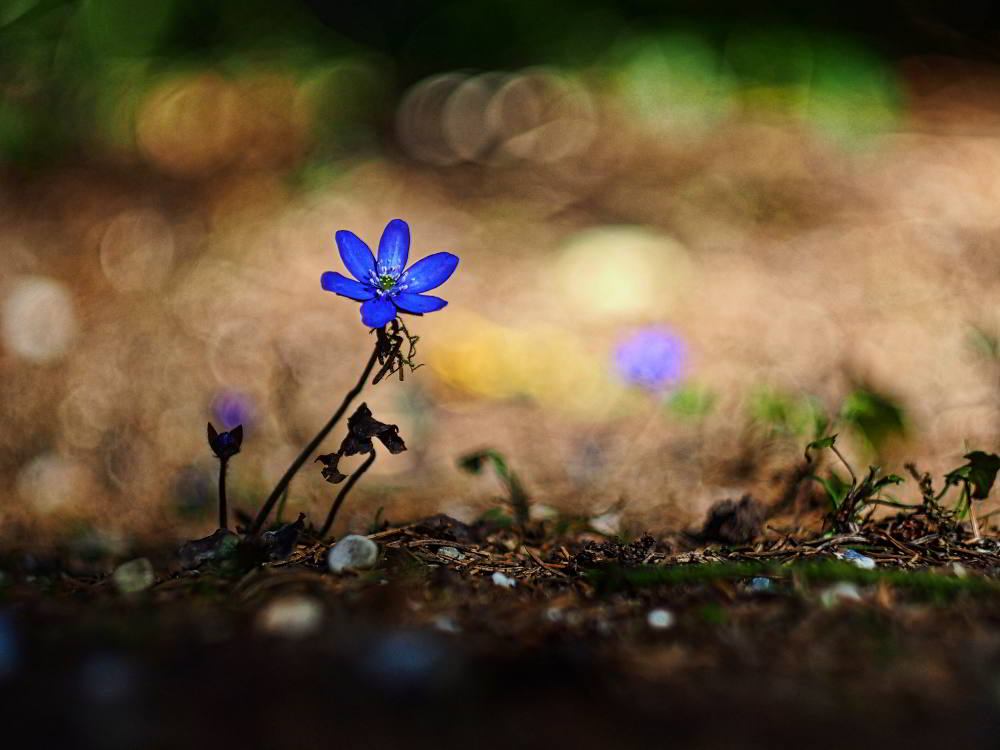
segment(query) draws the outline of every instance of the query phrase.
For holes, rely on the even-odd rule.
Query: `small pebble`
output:
[[[337,542],[329,552],[328,563],[330,570],[335,573],[341,573],[347,570],[359,570],[374,567],[378,554],[378,547],[376,543],[366,537],[358,535],[348,535]]]
[[[322,623],[323,611],[321,604],[314,598],[298,595],[292,595],[276,599],[267,604],[258,614],[257,623],[261,630],[273,635],[295,638],[309,635],[317,631]]]
[[[529,519],[539,521],[556,521],[559,517],[559,511],[552,506],[539,503],[531,504],[529,511]]]
[[[554,607],[548,607],[544,612],[544,618],[551,623],[558,623],[564,620],[564,610],[561,608],[552,606]]]
[[[504,588],[513,589],[517,584],[516,580],[498,571],[492,574],[492,582],[496,585]]]
[[[155,574],[151,562],[146,558],[140,558],[121,564],[112,574],[112,581],[121,594],[134,594],[150,588],[155,583]]]
[[[452,546],[444,546],[437,549],[438,554],[445,557],[456,560],[462,560],[467,556],[464,554],[457,548]]]
[[[836,553],[838,557],[853,564],[860,569],[869,570],[875,569],[876,565],[875,560],[852,549],[847,549],[842,552]]]
[[[750,583],[750,589],[757,593],[768,593],[772,591],[774,587],[773,582],[770,578],[764,577],[754,577]]]
[[[619,534],[621,528],[622,516],[621,512],[608,512],[590,519],[589,524],[594,531],[607,536],[615,536]]]
[[[647,617],[647,623],[650,628],[657,630],[662,630],[669,629],[675,623],[675,618],[672,612],[663,608],[656,608],[648,612]]]
[[[845,582],[838,582],[823,590],[820,595],[820,600],[823,606],[827,608],[833,608],[843,603],[852,602],[860,602],[862,598],[859,589],[853,583]]]
[[[434,628],[439,631],[450,634],[457,634],[461,633],[461,627],[450,617],[446,615],[440,615],[434,618],[433,623]]]
[[[958,562],[954,562],[952,565],[953,574],[958,578],[963,579],[968,576],[968,570],[962,564]]]

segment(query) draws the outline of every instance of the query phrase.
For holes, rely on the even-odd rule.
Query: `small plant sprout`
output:
[[[224,530],[228,529],[228,513],[226,489],[226,474],[229,459],[239,453],[243,438],[243,428],[241,424],[229,431],[218,433],[212,424],[208,422],[207,429],[208,441],[211,449],[220,462],[218,487],[219,499],[219,528]]]
[[[811,462],[810,450],[830,449],[844,465],[851,478],[850,486],[844,487],[838,477],[835,481],[813,476],[816,480],[822,484],[829,497],[831,508],[828,519],[835,531],[846,533],[856,533],[862,521],[861,514],[867,509],[875,510],[873,506],[881,504],[899,507],[899,503],[884,500],[880,497],[882,489],[891,485],[898,485],[904,481],[902,477],[892,474],[881,476],[881,469],[871,465],[867,474],[860,482],[850,464],[836,446],[837,434],[812,441],[805,449],[806,462]]]
[[[318,533],[321,538],[326,536],[331,528],[340,508],[350,491],[375,460],[376,454],[372,439],[377,438],[391,454],[398,454],[406,450],[405,443],[399,435],[397,426],[382,423],[375,419],[366,404],[362,403],[348,421],[348,432],[342,443],[339,452],[318,456],[316,461],[323,463],[322,474],[329,483],[338,484],[347,478],[346,483],[333,502],[323,526]],[[338,465],[341,457],[368,453],[367,458],[349,478],[339,471]]]
[[[400,318],[400,314],[421,315],[443,309],[447,304],[447,300],[424,293],[441,286],[452,276],[459,262],[459,257],[447,252],[434,253],[407,267],[411,233],[406,222],[394,218],[386,226],[379,243],[377,258],[358,236],[347,230],[336,231],[335,240],[343,263],[353,279],[335,271],[324,272],[320,278],[322,289],[360,303],[361,321],[376,334],[373,350],[357,382],[347,393],[331,417],[290,465],[263,504],[248,530],[251,535],[259,534],[276,504],[286,491],[291,480],[344,416],[355,398],[360,394],[376,366],[380,367],[371,384],[377,384],[387,375],[397,373],[403,379],[405,368],[416,369],[414,361],[417,337],[411,335]],[[374,460],[371,450],[371,455],[364,469]],[[409,347],[403,354],[404,343]]]
[[[529,497],[516,473],[510,468],[504,456],[498,451],[494,449],[484,449],[463,456],[459,461],[459,467],[472,474],[480,474],[487,463],[491,466],[503,485],[508,495],[508,501],[513,512],[515,520],[522,525],[528,522],[530,514],[530,502]]]
[[[945,475],[945,492],[950,486],[961,485],[961,493],[956,510],[960,516],[968,512],[972,528],[974,541],[979,541],[981,537],[980,529],[975,513],[973,500],[983,500],[988,497],[1000,469],[1000,456],[982,451],[974,451],[964,456],[968,462]]]

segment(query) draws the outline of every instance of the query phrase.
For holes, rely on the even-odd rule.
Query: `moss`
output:
[[[784,581],[796,580],[807,586],[839,582],[848,582],[860,585],[884,584],[911,594],[917,598],[933,600],[945,600],[965,592],[978,595],[1000,594],[1000,581],[976,575],[959,578],[928,570],[909,570],[897,568],[865,570],[839,560],[825,560],[782,564],[767,562],[732,562],[676,565],[672,566],[639,566],[632,568],[610,566],[588,571],[588,578],[603,592],[659,586],[691,586],[723,580],[739,580],[762,576]]]

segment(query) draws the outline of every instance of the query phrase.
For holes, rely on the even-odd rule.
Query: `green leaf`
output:
[[[876,480],[872,486],[873,492],[876,493],[886,486],[902,484],[905,480],[903,477],[895,474],[890,474]]]
[[[812,458],[809,451],[814,450],[816,451],[833,447],[837,437],[837,433],[814,441],[808,444],[805,449],[805,458],[807,462],[811,462]]]
[[[877,454],[890,437],[906,435],[905,415],[902,406],[889,396],[866,388],[858,388],[846,398],[841,410],[841,417],[858,435],[871,450]]]
[[[751,392],[749,399],[750,417],[754,422],[767,428],[774,435],[796,436],[808,434],[821,435],[828,421],[822,403],[814,396],[796,396],[766,387],[760,387]]]
[[[717,400],[714,392],[704,387],[693,384],[688,384],[679,387],[670,394],[666,400],[665,405],[668,410],[675,415],[682,418],[697,419],[707,416],[713,409]]]
[[[528,521],[530,510],[530,500],[516,473],[510,469],[504,456],[498,451],[494,449],[485,449],[465,455],[459,459],[458,464],[463,470],[476,474],[480,474],[487,463],[492,465],[497,475],[507,490],[509,497],[509,501],[519,522],[524,524]]]
[[[974,451],[964,456],[969,462],[945,475],[945,479],[948,484],[966,483],[972,488],[971,497],[975,499],[984,499],[988,497],[1000,469],[1000,455],[978,451]]]
[[[492,522],[503,527],[510,527],[513,523],[513,519],[503,508],[495,507],[487,510],[480,517],[482,521]]]
[[[836,472],[831,471],[828,480],[813,474],[812,478],[822,485],[830,502],[831,508],[836,511],[846,498],[851,488],[850,484],[842,479]]]
[[[969,339],[969,344],[971,348],[981,355],[989,359],[1000,360],[1000,337],[984,329],[977,326],[973,326],[970,332]]]
[[[480,474],[487,463],[492,464],[497,474],[506,482],[509,478],[509,469],[506,461],[503,455],[494,449],[484,449],[466,455],[460,458],[458,462],[459,467],[468,472],[474,474]]]

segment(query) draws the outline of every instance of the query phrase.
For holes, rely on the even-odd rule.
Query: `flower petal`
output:
[[[377,271],[379,276],[386,275],[398,277],[406,265],[410,243],[410,234],[408,225],[405,221],[398,219],[393,219],[387,225],[381,237],[378,250]]]
[[[359,282],[371,282],[371,276],[375,269],[375,259],[369,247],[355,234],[346,230],[341,230],[335,233],[335,239],[343,262],[347,269]]]
[[[370,328],[381,328],[390,322],[396,317],[397,311],[395,305],[388,297],[370,299],[361,305],[361,312],[362,322]]]
[[[428,291],[441,285],[454,273],[460,259],[451,253],[439,252],[426,257],[414,264],[402,277],[400,286],[405,292],[414,293]]]
[[[435,296],[412,293],[401,293],[393,296],[393,301],[398,308],[403,311],[415,314],[422,314],[439,310],[446,306],[448,302],[441,298]]]
[[[322,289],[358,301],[365,301],[375,297],[375,291],[370,287],[357,281],[348,278],[337,272],[327,271],[322,274],[321,279]]]

